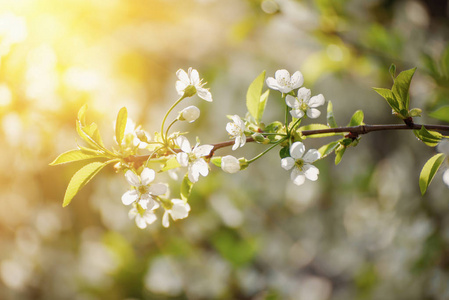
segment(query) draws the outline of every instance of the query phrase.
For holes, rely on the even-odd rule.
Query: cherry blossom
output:
[[[231,173],[235,173],[239,171],[240,171],[240,165],[239,161],[236,157],[229,155],[222,157],[221,162],[221,167],[224,172]]]
[[[305,181],[306,178],[312,181],[316,181],[318,179],[319,169],[311,164],[322,156],[320,154],[316,149],[311,149],[305,153],[305,145],[301,142],[296,142],[291,145],[290,149],[290,153],[291,157],[288,157],[281,159],[281,165],[283,169],[289,170],[293,168],[291,175],[291,178],[294,184],[298,185],[302,185]]]
[[[301,72],[297,71],[291,76],[287,70],[283,69],[275,72],[275,77],[267,77],[266,82],[267,86],[271,89],[280,91],[282,93],[288,93],[293,90],[297,88],[301,87],[304,82],[303,76]]]
[[[287,105],[293,109],[290,112],[291,115],[296,118],[301,118],[304,116],[305,112],[309,118],[318,118],[321,113],[316,107],[323,105],[325,102],[324,96],[321,94],[311,97],[311,90],[303,87],[298,90],[297,97],[294,97],[290,95],[287,95],[285,100]]]
[[[207,163],[203,157],[209,155],[214,146],[210,145],[201,145],[201,146],[197,143],[193,149],[191,147],[189,142],[187,138],[183,136],[179,136],[176,140],[176,144],[181,148],[182,152],[177,153],[177,160],[180,165],[184,167],[188,167],[188,176],[189,180],[193,183],[197,182],[200,176],[198,175],[207,176],[209,172],[209,167]]]
[[[227,123],[226,129],[229,134],[231,138],[235,138],[235,142],[231,150],[235,150],[239,147],[243,147],[245,145],[246,141],[246,136],[244,132],[245,130],[245,124],[243,120],[237,115],[234,115],[230,118],[232,118],[233,122],[231,122]]]
[[[177,220],[179,219],[183,219],[187,217],[190,210],[190,208],[189,204],[184,201],[180,199],[173,199],[171,200],[172,206],[170,209],[166,209],[163,216],[162,220],[162,224],[165,228],[169,227],[169,214],[175,222]]]
[[[187,73],[183,69],[179,69],[176,73],[179,80],[176,83],[176,89],[179,95],[188,97],[193,96],[196,92],[199,97],[209,102],[212,102],[212,95],[208,89],[203,88],[204,84],[200,78],[197,69],[189,68]]]
[[[128,215],[130,219],[135,218],[136,225],[140,228],[143,229],[154,222],[157,218],[153,211],[158,207],[159,207],[159,205],[150,210],[150,209],[145,210],[139,205],[134,205],[134,207],[129,211]]]
[[[193,121],[197,120],[200,115],[200,110],[195,106],[189,106],[185,108],[179,113],[179,120],[184,121],[184,120],[190,123],[195,122]]]

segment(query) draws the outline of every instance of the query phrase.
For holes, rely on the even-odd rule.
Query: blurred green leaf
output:
[[[435,175],[438,170],[446,157],[443,153],[439,153],[430,158],[424,165],[420,174],[419,180],[419,184],[422,196],[423,195],[424,195],[427,189]]]
[[[339,141],[334,141],[332,142],[322,146],[318,149],[318,151],[321,155],[321,158],[323,158],[327,156],[333,152],[337,147],[339,145]]]
[[[172,156],[174,157],[169,158],[165,163],[163,167],[160,171],[163,172],[176,168],[180,167],[180,165],[177,160],[176,156]]]
[[[56,165],[64,164],[76,161],[89,160],[99,158],[109,158],[101,152],[88,152],[81,150],[75,149],[77,150],[72,150],[65,152],[61,154],[52,162],[49,165],[53,166]]]
[[[67,206],[71,202],[73,198],[79,191],[83,187],[104,167],[109,163],[107,162],[93,162],[86,165],[77,171],[73,176],[70,181],[66,190],[63,202],[63,207]]]
[[[396,72],[396,66],[395,64],[391,64],[390,69],[389,67],[389,72],[393,80],[395,79],[396,75],[395,76]]]
[[[436,110],[428,114],[431,117],[449,123],[449,105],[445,105],[440,107]]]
[[[358,126],[363,124],[364,114],[362,110],[357,110],[353,115],[351,118],[350,122],[349,122],[348,126],[352,127],[353,126]]]
[[[266,97],[263,99],[261,98],[263,85],[264,84],[266,71],[263,71],[250,85],[247,91],[246,100],[246,104],[248,111],[251,115],[256,121],[258,124],[260,121],[259,116],[259,112],[263,113],[266,103]]]
[[[119,146],[121,144],[124,137],[125,130],[127,122],[127,118],[128,116],[126,107],[122,107],[119,112],[117,116],[115,127],[116,140]]]
[[[333,110],[333,106],[331,101],[328,101],[327,112],[327,121],[328,125],[330,128],[334,128],[338,127],[334,117]]]
[[[193,185],[193,183],[189,180],[188,175],[189,174],[186,174],[181,184],[180,193],[181,199],[187,202],[191,192]]]
[[[210,161],[216,166],[220,168],[221,168],[221,161],[222,157],[220,156],[215,156],[213,157],[212,157]]]
[[[217,232],[212,238],[212,242],[214,246],[224,258],[231,262],[235,267],[241,266],[249,262],[253,259],[257,249],[257,245],[254,239],[245,238],[245,239],[238,237],[236,233],[230,230],[223,229]]]

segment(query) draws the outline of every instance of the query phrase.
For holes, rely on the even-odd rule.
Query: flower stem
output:
[[[249,164],[255,161],[267,153],[275,147],[287,139],[287,137],[284,137],[284,138],[280,140],[255,157],[247,161],[248,165]]]
[[[165,134],[164,136],[164,126],[167,118],[170,113],[185,97],[184,95],[183,95],[171,106],[165,115],[162,122],[161,127],[161,135],[164,142],[167,143],[167,138]]]

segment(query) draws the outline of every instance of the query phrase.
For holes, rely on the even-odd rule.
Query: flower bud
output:
[[[229,155],[222,157],[221,162],[221,167],[224,172],[231,173],[235,173],[239,171],[240,169],[240,164],[239,160],[236,157]]]
[[[200,115],[200,110],[195,106],[191,106],[184,108],[180,113],[178,119],[182,121],[186,121],[190,123],[194,122]]]
[[[271,141],[269,139],[264,136],[260,133],[254,133],[252,136],[255,141],[259,143],[266,144],[267,144]]]

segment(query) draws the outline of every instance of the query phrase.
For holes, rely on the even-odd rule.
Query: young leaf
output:
[[[338,127],[334,117],[333,110],[333,106],[331,101],[328,101],[327,112],[327,121],[328,125],[330,128],[334,128]]]
[[[430,117],[449,123],[449,105],[445,105],[447,106],[442,106],[440,107],[436,110],[430,113],[429,114]]]
[[[356,126],[363,125],[364,114],[362,110],[357,110],[353,115],[348,125],[349,126]]]
[[[121,108],[117,116],[115,127],[116,140],[119,146],[121,144],[124,137],[125,130],[127,121],[127,116],[128,116],[126,107],[122,107],[124,108]]]
[[[416,66],[415,68],[404,71],[403,71],[398,75],[394,81],[393,87],[392,88],[392,92],[397,96],[396,99],[398,102],[400,110],[401,109],[406,109],[408,112],[409,106],[409,89],[412,78],[416,70]]]
[[[341,161],[343,155],[346,150],[346,147],[345,147],[341,145],[339,145],[335,150],[335,156],[336,154],[335,161],[335,165],[338,165]]]
[[[210,159],[211,163],[220,168],[221,168],[221,161],[222,157],[218,156],[214,156],[214,157]]]
[[[93,162],[84,166],[75,173],[71,179],[66,190],[63,202],[63,207],[67,206],[78,192],[83,187],[105,166],[109,163],[102,162]]]
[[[87,160],[99,158],[109,158],[100,152],[84,152],[86,151],[75,149],[77,150],[72,150],[65,152],[61,154],[52,162],[49,165],[53,166],[56,165],[64,164],[77,161]]]
[[[247,91],[246,99],[246,103],[248,111],[251,115],[256,121],[257,123],[261,120],[259,118],[258,120],[259,110],[263,111],[263,109],[258,109],[261,105],[265,106],[266,102],[266,98],[264,102],[265,103],[261,103],[262,90],[265,78],[266,71],[263,71],[250,85]]]
[[[314,130],[329,129],[330,127],[326,125],[322,124],[309,124],[301,127],[297,130],[298,132],[299,133],[306,130]],[[331,136],[340,135],[340,133],[336,133],[333,132],[329,133],[322,133],[304,136],[307,138],[318,138]]]
[[[396,66],[395,64],[391,64],[390,69],[389,67],[389,72],[393,79],[394,80],[396,76],[395,73],[396,75]]]
[[[180,193],[181,199],[187,202],[188,198],[190,195],[193,185],[193,184],[189,179],[187,174],[186,174],[181,184],[181,188]]]
[[[435,147],[441,140],[443,136],[439,132],[433,131],[428,131],[423,125],[420,130],[414,130],[414,133],[417,138],[422,141],[427,145],[431,147]]]
[[[270,91],[271,90],[267,90],[261,95],[260,99],[257,116],[256,121],[259,123],[262,119],[262,118],[266,105]]]
[[[174,156],[167,160],[164,166],[160,171],[163,172],[176,168],[180,167],[180,165],[177,160],[176,157],[177,156]]]
[[[321,154],[321,158],[323,158],[327,156],[333,152],[339,144],[339,142],[338,141],[334,141],[328,144],[324,145],[318,149],[318,152]]]
[[[398,101],[395,99],[395,95],[393,94],[391,90],[382,88],[373,88],[378,94],[384,98],[392,109],[394,111],[399,112],[400,108],[399,107]]]
[[[90,146],[95,149],[99,149],[106,150],[103,143],[96,124],[92,122],[89,126],[85,124],[85,114],[87,110],[87,105],[83,105],[78,112],[78,118],[76,122],[76,129],[79,136]]]
[[[430,158],[425,164],[420,174],[419,180],[419,184],[422,196],[426,192],[427,188],[430,184],[433,178],[443,162],[446,157],[443,153],[439,153]]]

